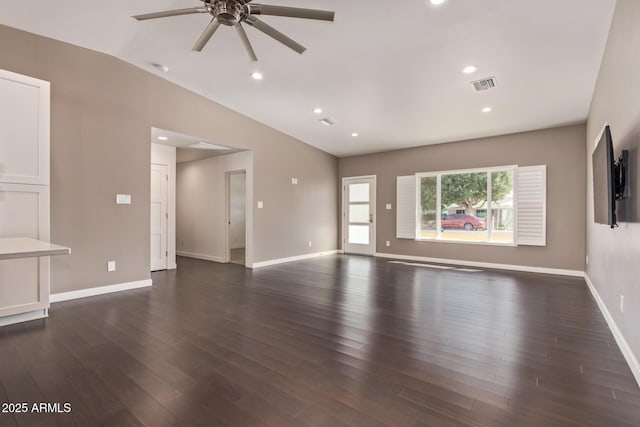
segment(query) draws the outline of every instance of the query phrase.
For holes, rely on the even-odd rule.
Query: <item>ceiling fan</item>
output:
[[[193,51],[201,51],[221,25],[233,27],[238,35],[245,50],[252,61],[257,61],[257,57],[242,25],[244,23],[253,27],[292,49],[300,54],[304,52],[306,48],[279,31],[258,18],[261,15],[288,17],[328,21],[334,21],[335,12],[329,11],[291,7],[267,5],[251,3],[253,0],[200,0],[205,4],[201,6],[132,16],[139,21],[192,14],[209,14],[213,17],[193,47]]]

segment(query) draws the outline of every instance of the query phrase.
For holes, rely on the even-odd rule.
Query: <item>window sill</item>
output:
[[[416,238],[415,241],[420,242],[446,243],[451,244],[476,245],[487,246],[515,247],[519,246],[514,242],[507,243],[484,241],[470,241],[460,240],[438,239],[420,238]]]

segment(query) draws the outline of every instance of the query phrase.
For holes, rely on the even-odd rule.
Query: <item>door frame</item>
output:
[[[342,232],[341,241],[341,253],[346,253],[346,242],[348,221],[347,218],[347,212],[348,202],[346,199],[347,195],[346,186],[348,181],[355,180],[369,179],[373,180],[372,195],[372,199],[370,202],[373,214],[372,233],[373,254],[370,255],[374,257],[377,252],[377,244],[376,240],[377,230],[377,175],[367,175],[363,176],[342,177],[342,198],[341,196],[342,203],[341,228]]]
[[[245,174],[245,267],[248,266],[247,250],[248,242],[248,210],[251,206],[248,202],[248,174],[246,169],[238,169],[240,170],[228,171],[225,172],[225,243],[224,241],[225,250],[224,263],[230,263],[231,256],[230,251],[231,251],[230,244],[230,200],[231,196],[230,187],[230,179],[231,175]]]
[[[169,219],[170,205],[169,203],[171,198],[170,195],[170,186],[169,188],[170,180],[170,166],[166,164],[151,162],[151,169],[155,166],[166,168],[165,182],[166,194],[166,200],[164,201],[166,210],[164,218],[165,222],[165,226],[163,232],[164,237],[165,253],[164,257],[165,261],[165,268],[158,270],[153,270],[152,266],[150,266],[151,272],[158,271],[162,271],[169,270],[170,268],[168,253],[169,249]]]

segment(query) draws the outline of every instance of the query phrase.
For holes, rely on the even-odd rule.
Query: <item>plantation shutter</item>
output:
[[[521,167],[517,169],[517,245],[546,246],[546,164],[541,166]]]
[[[396,227],[396,237],[400,239],[416,239],[416,176],[411,176],[403,176],[397,177]]]

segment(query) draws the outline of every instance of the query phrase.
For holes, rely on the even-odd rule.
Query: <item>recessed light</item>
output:
[[[492,111],[492,108],[490,107],[486,107],[481,110],[484,113],[488,113]]]
[[[251,74],[251,77],[255,80],[262,80],[263,78],[263,74],[261,73],[256,71]]]
[[[323,112],[322,108],[319,107],[315,107],[313,110],[314,113],[317,114],[321,114]]]
[[[360,135],[356,132],[355,132],[350,135],[353,137],[357,137]]]
[[[167,141],[168,139],[168,137],[164,136],[158,136],[157,139],[163,141]]]
[[[436,6],[441,4],[445,2],[447,0],[430,0],[432,5],[436,5]]]
[[[469,66],[468,66],[463,69],[463,73],[467,74],[471,74],[477,71],[477,67],[472,65],[471,65]]]

